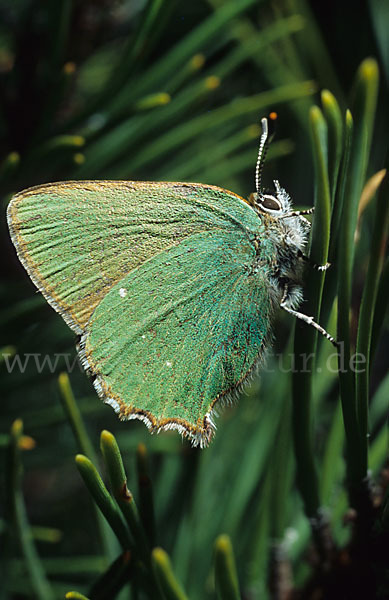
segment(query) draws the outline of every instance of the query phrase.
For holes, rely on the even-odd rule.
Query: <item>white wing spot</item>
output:
[[[166,366],[171,367],[172,366],[172,362],[168,361],[166,361]]]
[[[124,298],[127,294],[127,289],[123,288],[120,288],[119,293],[120,297]]]

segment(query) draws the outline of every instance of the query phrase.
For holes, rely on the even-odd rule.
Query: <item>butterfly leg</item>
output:
[[[309,316],[302,313],[293,309],[289,304],[288,300],[289,294],[288,284],[285,284],[283,295],[280,303],[280,307],[290,314],[299,319],[303,321],[309,325],[313,327],[318,331],[336,347],[338,347],[339,343],[322,327],[314,320],[314,317]]]
[[[321,271],[325,271],[330,267],[330,263],[328,262],[323,265],[319,265],[315,263],[313,263],[309,257],[304,254],[301,250],[298,250],[297,253],[298,258],[309,264],[314,270]]]
[[[311,227],[311,223],[302,215],[310,215],[314,213],[314,207],[310,207],[312,208],[302,210],[298,210],[283,214],[279,218],[285,219],[283,218],[300,217],[305,223],[305,224]],[[274,184],[278,183],[275,180]],[[277,191],[278,191],[277,185],[276,187]]]

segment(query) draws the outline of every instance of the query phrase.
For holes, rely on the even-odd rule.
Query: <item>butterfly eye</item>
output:
[[[265,195],[261,197],[260,204],[261,208],[271,211],[276,211],[281,210],[281,205],[279,201],[273,196],[267,195]]]

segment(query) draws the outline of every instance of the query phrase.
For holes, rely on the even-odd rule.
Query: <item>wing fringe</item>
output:
[[[118,415],[119,419],[125,421],[138,420],[144,423],[152,434],[164,431],[175,430],[184,438],[188,438],[193,447],[206,448],[210,443],[216,430],[215,419],[219,417],[222,408],[234,404],[243,390],[255,377],[266,359],[266,350],[273,337],[270,332],[263,341],[255,361],[249,370],[235,386],[225,391],[211,402],[210,407],[203,420],[203,427],[198,427],[182,419],[158,419],[149,411],[135,407],[130,409],[121,401],[106,393],[104,379],[100,373],[96,372],[90,363],[85,351],[86,333],[84,332],[80,338],[77,349],[81,364],[90,378],[98,395],[104,403],[110,405]]]

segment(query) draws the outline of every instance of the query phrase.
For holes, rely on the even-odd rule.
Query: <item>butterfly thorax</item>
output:
[[[275,303],[279,303],[287,285],[287,302],[292,307],[296,307],[302,301],[302,285],[303,264],[301,256],[307,240],[307,231],[310,223],[302,217],[293,214],[290,197],[275,181],[276,195],[262,193],[252,195],[249,200],[253,205],[263,226],[263,234],[257,237],[255,243],[257,254],[257,266],[265,273],[270,285]]]

